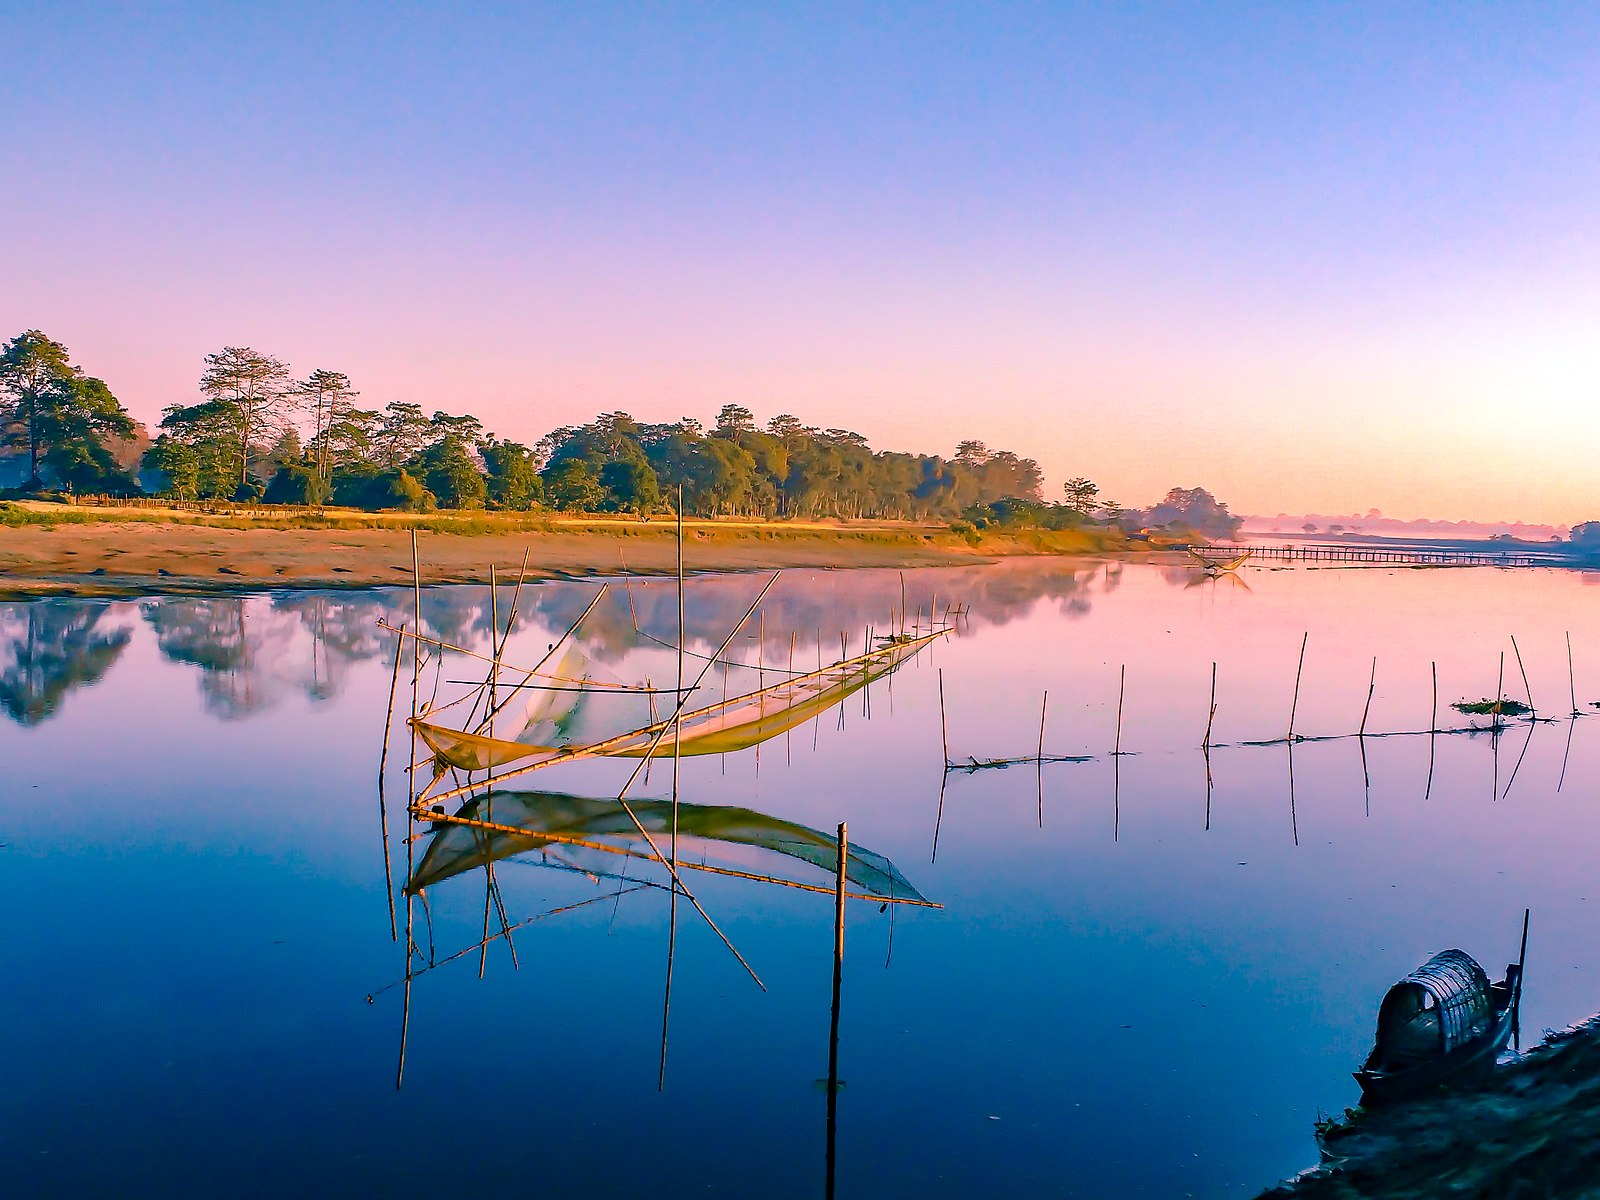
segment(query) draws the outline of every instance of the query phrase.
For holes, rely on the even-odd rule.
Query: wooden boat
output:
[[[1362,1104],[1372,1106],[1396,1101],[1449,1081],[1467,1078],[1493,1066],[1513,1033],[1521,990],[1522,964],[1510,964],[1502,981],[1491,984],[1481,965],[1460,949],[1442,951],[1389,989],[1380,1007],[1375,1047],[1355,1077],[1362,1090]]]

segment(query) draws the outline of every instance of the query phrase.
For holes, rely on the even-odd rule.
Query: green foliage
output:
[[[1086,518],[1091,517],[1096,510],[1096,499],[1100,490],[1098,485],[1088,478],[1079,476],[1068,479],[1063,485],[1064,499],[1064,506]]]
[[[484,476],[473,461],[460,437],[454,433],[448,433],[440,440],[427,447],[417,459],[417,466],[424,484],[442,506],[453,509],[483,508],[487,492]]]
[[[1527,704],[1507,698],[1503,698],[1498,701],[1487,699],[1476,701],[1461,701],[1455,702],[1450,706],[1463,714],[1476,715],[1521,716],[1533,711]]]
[[[542,501],[544,492],[534,451],[522,444],[510,441],[498,441],[491,438],[483,443],[481,450],[487,476],[488,500],[493,507],[520,511],[530,509]]]
[[[404,468],[381,472],[374,480],[377,502],[370,507],[386,510],[413,512],[431,512],[437,507],[436,496]]]
[[[117,465],[105,444],[106,438],[132,438],[137,427],[103,381],[88,375],[71,363],[67,347],[34,329],[14,337],[0,352],[0,444],[25,449],[29,459],[29,484],[36,488],[44,484],[39,466],[48,466],[60,484],[79,490],[124,490],[133,484]]]
[[[634,512],[642,514],[651,512],[660,506],[661,494],[658,479],[654,470],[648,463],[629,460],[607,462],[601,469],[597,480],[607,495],[602,505],[609,510]]]
[[[266,487],[263,498],[267,504],[321,505],[326,503],[331,490],[312,465],[292,463],[280,467]]]
[[[546,502],[556,508],[567,511],[599,511],[606,494],[593,468],[584,459],[570,458],[546,469],[542,476]]]

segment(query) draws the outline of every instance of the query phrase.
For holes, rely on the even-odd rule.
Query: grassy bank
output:
[[[282,511],[205,513],[155,508],[87,508],[23,502],[0,507],[0,594],[118,594],[158,591],[226,591],[276,586],[356,586],[397,582],[410,576],[410,531],[422,532],[425,582],[486,581],[490,564],[514,568],[529,551],[530,573],[537,576],[671,572],[676,554],[672,520],[517,513],[449,512],[415,515],[331,509],[303,514]],[[904,522],[775,522],[729,519],[685,522],[687,561],[693,570],[749,570],[778,567],[907,567],[962,564],[1005,556],[1095,554],[1126,549],[1122,535],[1099,529],[1064,531],[955,531],[945,525]]]
[[[1369,1113],[1332,1126],[1323,1139],[1328,1160],[1316,1170],[1264,1194],[1261,1200],[1432,1200],[1444,1196],[1492,1196],[1515,1200],[1579,1200],[1600,1195],[1600,1020],[1593,1020],[1571,1032],[1555,1035],[1516,1062],[1497,1068],[1481,1088]]]

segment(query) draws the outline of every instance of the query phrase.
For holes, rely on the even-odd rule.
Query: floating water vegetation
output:
[[[1532,708],[1525,703],[1507,698],[1503,698],[1498,701],[1485,698],[1477,701],[1456,701],[1450,707],[1466,715],[1522,716],[1533,712]]]

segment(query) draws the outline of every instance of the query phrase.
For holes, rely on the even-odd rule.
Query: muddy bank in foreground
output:
[[[616,521],[525,526],[483,517],[459,521],[439,517],[423,524],[379,517],[370,524],[287,527],[234,521],[219,523],[113,519],[0,527],[0,595],[112,596],[166,592],[209,593],[280,587],[353,587],[410,581],[410,524],[420,524],[423,582],[487,582],[490,564],[515,571],[528,551],[530,578],[673,571],[677,551],[671,522]],[[968,565],[1010,555],[1096,553],[1122,545],[1094,532],[991,534],[964,537],[943,527],[907,525],[816,525],[695,521],[686,526],[686,563],[692,571],[731,571],[794,567],[903,567]]]
[[[1289,1200],[1437,1200],[1442,1197],[1498,1197],[1513,1200],[1589,1200],[1600,1196],[1600,1017],[1573,1030],[1553,1036],[1517,1061],[1497,1068],[1481,1088],[1358,1115],[1354,1121],[1333,1126],[1324,1141],[1327,1162],[1295,1180],[1264,1193],[1261,1197]]]

